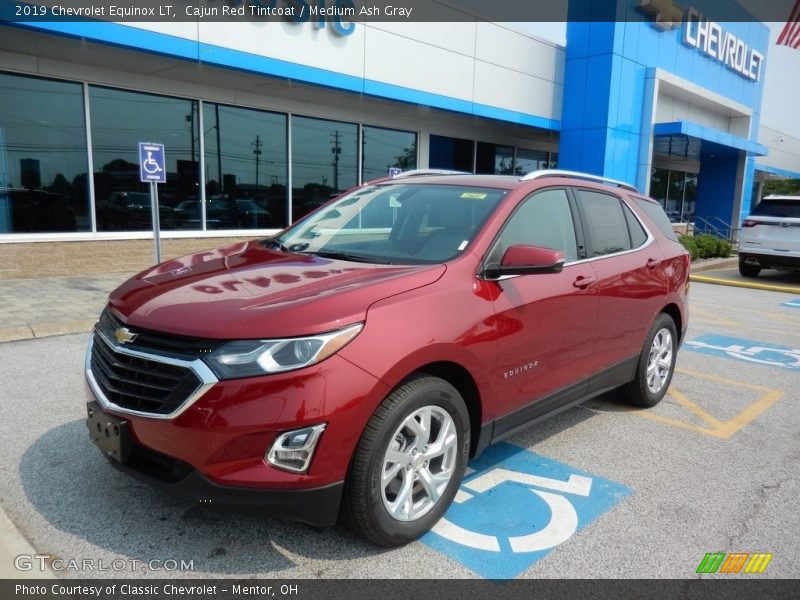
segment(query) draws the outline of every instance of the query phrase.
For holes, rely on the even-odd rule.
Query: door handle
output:
[[[580,289],[584,289],[596,281],[595,277],[591,276],[578,276],[573,283],[573,286]]]
[[[647,260],[646,266],[648,269],[653,270],[661,263],[661,259],[651,259],[653,258]]]

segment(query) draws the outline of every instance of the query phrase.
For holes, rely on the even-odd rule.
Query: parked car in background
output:
[[[796,269],[800,268],[800,196],[770,195],[761,200],[743,222],[739,242],[739,271],[743,277],[757,277],[763,268],[785,268]]]
[[[407,543],[429,530],[444,514],[456,494],[468,459],[520,429],[614,388],[631,404],[648,408],[663,399],[673,375],[678,348],[686,332],[689,260],[660,205],[626,184],[577,173],[543,170],[521,177],[411,172],[364,185],[328,203],[273,238],[237,244],[165,262],[137,275],[112,293],[87,346],[85,373],[88,384],[88,429],[94,442],[117,469],[202,504],[258,506],[268,514],[321,526],[333,525],[341,515],[366,539],[386,547]]]
[[[38,232],[65,232],[76,231],[75,212],[63,196],[42,190],[34,189],[5,188],[0,190],[0,210],[7,210],[9,221],[6,226],[8,232],[19,233]]]
[[[152,228],[151,211],[151,195],[147,192],[125,191],[116,191],[111,193],[108,200],[104,202],[98,202],[97,211],[98,224],[102,229],[117,230],[148,230]],[[173,209],[161,201],[159,205],[160,226],[163,230],[172,228],[174,218]]]

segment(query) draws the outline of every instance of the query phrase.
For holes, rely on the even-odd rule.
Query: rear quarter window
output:
[[[658,228],[664,236],[673,241],[679,241],[666,214],[660,204],[652,200],[636,197],[631,197],[635,203],[648,217]]]

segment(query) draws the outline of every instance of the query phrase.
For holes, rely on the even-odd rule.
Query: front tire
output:
[[[451,503],[461,481],[469,452],[470,428],[469,416],[464,401],[456,389],[446,381],[429,375],[420,374],[413,376],[392,392],[376,410],[365,429],[354,455],[346,488],[343,507],[346,519],[354,530],[373,543],[389,547],[403,545],[423,535],[440,519]]]
[[[668,315],[662,312],[652,325],[640,354],[637,365],[634,380],[627,385],[624,389],[626,401],[636,406],[645,407],[655,406],[665,395],[669,387],[674,371],[677,354],[677,343],[678,339],[674,320]]]
[[[748,278],[757,278],[761,270],[761,266],[746,263],[739,261],[739,271],[742,276]]]

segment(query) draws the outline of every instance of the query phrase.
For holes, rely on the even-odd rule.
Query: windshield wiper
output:
[[[374,258],[342,251],[332,250],[319,250],[311,253],[324,258],[329,258],[349,261],[369,263],[390,264],[388,261],[381,261]]]
[[[262,244],[267,245],[274,249],[275,248],[279,249],[280,251],[288,253],[291,252],[288,247],[286,247],[276,236],[275,238],[267,238],[261,241]]]

